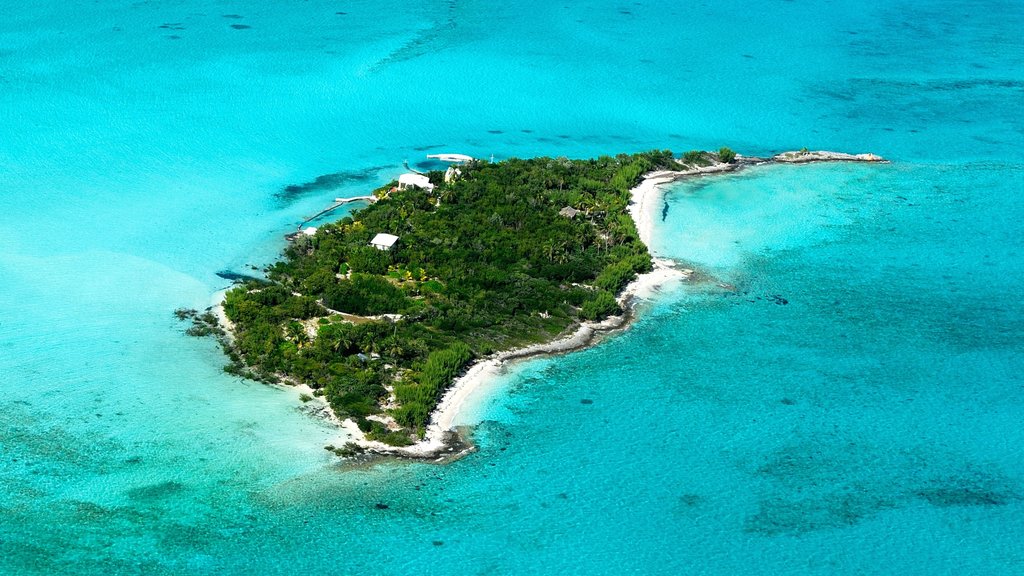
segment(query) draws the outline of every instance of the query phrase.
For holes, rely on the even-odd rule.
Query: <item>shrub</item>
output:
[[[391,253],[368,246],[362,246],[352,250],[349,254],[348,261],[349,266],[355,271],[373,274],[386,274],[389,264],[391,264]]]
[[[392,431],[379,421],[362,419],[358,424],[368,440],[381,442],[393,446],[407,446],[413,443],[408,430],[400,430]]]
[[[731,163],[735,161],[736,153],[727,147],[723,147],[719,150],[718,154],[720,161],[726,163]]]
[[[413,442],[408,432],[403,430],[399,430],[397,431],[390,431],[383,435],[375,438],[388,445],[399,447],[408,446],[412,444]]]
[[[383,375],[371,369],[360,369],[341,363],[335,363],[330,367],[335,376],[327,382],[325,394],[330,405],[338,414],[357,417],[380,412],[376,402],[387,392],[382,385]]]
[[[306,319],[323,314],[325,312],[313,297],[305,296],[290,296],[286,301],[279,306],[280,315],[287,318]]]
[[[330,308],[359,315],[373,315],[400,312],[409,301],[401,290],[383,277],[357,273],[352,275],[351,280],[341,280],[328,288],[324,295],[324,302]]]
[[[650,271],[652,265],[649,257],[645,255],[632,255],[607,266],[594,281],[594,285],[599,288],[613,293],[617,293],[635,278],[636,273]]]
[[[423,429],[429,419],[430,409],[424,404],[417,402],[409,402],[392,410],[392,415],[398,423],[404,426],[416,429]]]
[[[402,425],[419,429],[423,428],[429,419],[430,411],[454,378],[473,357],[472,351],[465,343],[457,342],[447,348],[430,353],[416,382],[397,384],[394,388],[395,397],[402,406],[392,411],[393,417]]]
[[[607,266],[598,276],[594,281],[594,285],[603,290],[613,292],[617,292],[634,278],[635,273],[627,261],[620,261]]]
[[[612,294],[604,289],[595,293],[594,297],[583,304],[579,315],[584,319],[592,321],[601,320],[622,311]]]
[[[683,154],[682,159],[686,164],[700,164],[703,159],[703,152],[696,150],[692,150]]]
[[[472,357],[472,352],[466,344],[461,342],[456,342],[447,348],[429,354],[420,378],[421,385],[427,386],[439,396],[440,392],[444,389]]]

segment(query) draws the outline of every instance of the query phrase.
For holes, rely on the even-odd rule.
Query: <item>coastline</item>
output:
[[[684,281],[692,274],[692,270],[677,267],[674,261],[657,257],[652,254],[654,269],[650,272],[641,274],[622,290],[617,299],[624,312],[600,322],[581,322],[571,334],[549,342],[498,352],[471,364],[465,373],[454,380],[432,413],[431,420],[421,440],[409,446],[397,447],[367,440],[352,420],[346,420],[343,426],[349,436],[346,442],[353,442],[363,449],[376,454],[418,459],[443,460],[463,455],[475,449],[471,443],[457,431],[456,420],[472,399],[491,384],[508,362],[527,360],[536,357],[563,354],[587,348],[609,333],[628,328],[632,321],[637,300],[649,299],[664,286],[673,282]],[[636,226],[641,241],[650,249],[654,228],[654,210],[662,191],[661,187],[684,177],[733,171],[739,166],[732,164],[717,164],[688,171],[658,171],[644,175],[642,182],[630,190],[631,199],[628,211]]]
[[[749,167],[771,164],[805,164],[827,162],[888,163],[885,158],[871,153],[853,154],[830,151],[815,151],[802,150],[783,152],[767,158],[737,155],[732,163],[715,162],[707,166],[689,167],[683,170],[675,171],[662,170],[645,174],[642,182],[631,190],[632,201],[628,209],[636,225],[641,241],[651,250],[655,210],[652,205],[657,204],[662,194],[661,187],[686,178],[737,172]],[[652,257],[657,258],[652,251]]]
[[[420,458],[446,458],[448,449],[447,440],[455,429],[456,420],[473,396],[489,386],[507,363],[537,357],[563,354],[587,348],[591,346],[608,334],[628,328],[632,320],[637,300],[647,299],[668,283],[685,280],[690,274],[689,270],[675,268],[673,262],[655,258],[655,270],[639,276],[624,289],[618,300],[624,311],[621,315],[611,317],[601,322],[583,322],[569,335],[553,341],[499,352],[473,363],[467,371],[453,382],[435,409],[423,440],[407,447],[394,447],[373,443],[374,450],[389,454]]]
[[[368,440],[352,419],[340,419],[326,402],[312,394],[313,390],[304,384],[278,386],[295,391],[297,398],[305,394],[314,399],[303,403],[305,412],[328,421],[344,432],[328,450],[338,450],[334,446],[355,447],[357,453],[423,460],[443,461],[460,457],[476,449],[455,423],[472,399],[491,384],[507,362],[526,360],[533,357],[562,354],[586,348],[594,344],[607,334],[628,328],[632,322],[638,300],[649,299],[668,283],[685,281],[693,274],[692,270],[681,268],[674,261],[657,257],[651,249],[655,223],[656,207],[666,185],[687,178],[736,172],[747,167],[774,163],[801,164],[824,162],[850,162],[873,163],[888,162],[884,158],[871,154],[852,154],[823,151],[784,152],[768,158],[737,156],[732,163],[714,162],[706,166],[689,167],[681,164],[682,171],[661,170],[644,174],[641,182],[629,191],[631,199],[627,210],[634,222],[640,239],[651,253],[654,270],[637,276],[619,295],[617,299],[624,312],[600,322],[581,322],[572,333],[552,341],[498,352],[473,362],[463,374],[454,380],[434,409],[422,439],[408,446],[399,447]],[[228,344],[233,340],[233,325],[224,312],[222,304],[226,289],[215,294],[213,310],[225,330]]]
[[[442,461],[460,457],[476,449],[458,428],[457,419],[474,397],[489,386],[508,363],[537,357],[564,354],[590,347],[606,335],[629,327],[633,318],[636,301],[650,298],[660,289],[669,283],[686,280],[692,271],[673,267],[676,263],[663,259],[655,259],[655,269],[639,276],[624,289],[617,300],[625,312],[600,322],[584,322],[579,324],[571,334],[552,341],[498,352],[472,363],[465,373],[453,381],[432,413],[431,420],[421,440],[409,446],[397,447],[368,439],[350,418],[340,421],[332,411],[329,419],[340,426],[347,435],[336,440],[342,445],[353,443],[368,454],[424,460]]]

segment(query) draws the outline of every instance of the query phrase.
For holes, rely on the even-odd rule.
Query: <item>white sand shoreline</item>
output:
[[[446,437],[453,429],[460,413],[467,407],[467,403],[495,380],[505,362],[541,355],[563,353],[583,348],[589,345],[597,335],[628,326],[636,299],[647,299],[668,283],[686,279],[693,271],[678,268],[676,262],[656,257],[652,244],[657,207],[663,194],[663,187],[683,178],[732,172],[748,166],[773,163],[807,163],[845,161],[852,162],[886,162],[882,157],[872,154],[852,154],[824,151],[808,152],[782,152],[769,159],[737,155],[734,163],[718,162],[677,171],[657,171],[645,174],[642,182],[630,190],[631,200],[628,211],[636,226],[640,240],[647,246],[653,257],[654,270],[639,276],[620,293],[619,302],[625,311],[624,315],[610,318],[601,323],[582,323],[572,335],[552,342],[501,352],[473,364],[465,374],[454,381],[432,414],[430,423],[422,440],[409,447],[397,448],[377,443],[357,442],[368,448],[387,453],[421,458],[428,457],[445,458]]]
[[[583,322],[572,334],[554,341],[500,352],[472,364],[467,372],[453,382],[431,415],[431,421],[422,440],[410,446],[398,448],[360,439],[363,435],[353,426],[346,426],[347,430],[357,432],[356,443],[375,452],[419,458],[448,458],[446,437],[452,432],[461,413],[468,407],[468,403],[495,381],[506,362],[527,359],[537,356],[564,353],[584,348],[591,344],[599,335],[627,327],[637,300],[649,299],[665,285],[686,279],[692,271],[677,268],[674,261],[654,257],[654,270],[640,275],[623,290],[618,299],[626,313],[598,322]],[[630,190],[631,198],[629,212],[635,223],[641,241],[650,248],[654,225],[654,213],[662,192],[661,187],[683,176],[727,171],[733,169],[732,165],[720,164],[690,172],[654,172],[646,175],[639,185]]]
[[[625,313],[599,323],[584,322],[571,334],[554,341],[500,352],[475,362],[465,373],[454,381],[433,411],[423,439],[409,446],[399,447],[368,440],[352,419],[341,420],[320,397],[312,400],[318,403],[310,412],[325,418],[345,433],[333,442],[337,448],[352,443],[369,452],[377,454],[441,460],[462,455],[473,448],[459,439],[455,431],[460,414],[492,384],[506,362],[530,358],[535,356],[564,353],[587,347],[602,334],[628,327],[637,300],[649,299],[665,285],[685,280],[693,271],[678,267],[674,261],[655,257],[652,245],[657,207],[663,194],[663,186],[687,177],[733,172],[747,166],[772,163],[804,163],[841,161],[864,162],[887,162],[874,154],[850,154],[820,151],[782,152],[769,159],[737,156],[734,163],[717,163],[675,171],[662,170],[645,174],[642,182],[630,190],[631,200],[628,211],[636,226],[640,240],[647,246],[653,257],[654,270],[639,276],[623,290],[618,299]],[[224,313],[222,303],[226,290],[215,294],[214,311],[227,332],[229,339],[233,337],[233,326]],[[303,393],[313,396],[313,390],[306,385],[288,386],[299,395]]]

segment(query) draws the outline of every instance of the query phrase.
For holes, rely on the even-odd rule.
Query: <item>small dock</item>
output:
[[[472,162],[475,158],[464,154],[448,153],[446,154],[433,154],[427,155],[427,158],[434,159],[444,162],[455,163],[465,163]]]
[[[289,240],[293,240],[303,234],[303,227],[309,223],[347,204],[358,202],[366,202],[371,203],[376,202],[377,198],[371,194],[365,196],[361,196],[346,198],[335,198],[334,203],[328,207],[322,210],[314,215],[303,220],[298,226],[296,231],[285,236]]]

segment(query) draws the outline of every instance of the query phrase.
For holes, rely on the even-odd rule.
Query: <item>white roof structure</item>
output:
[[[406,189],[410,187],[415,187],[427,190],[433,190],[434,186],[430,182],[428,177],[420,174],[410,173],[400,175],[398,182],[398,189]]]
[[[399,238],[393,235],[385,233],[379,233],[371,240],[370,245],[380,250],[390,250]]]
[[[314,236],[318,228],[314,227],[307,227],[307,228],[300,229],[302,233],[308,236]]]
[[[445,183],[449,183],[455,181],[461,174],[461,170],[453,166],[449,166],[445,172],[444,179]]]
[[[432,154],[427,156],[427,158],[436,159],[444,162],[465,163],[474,160],[471,156],[460,154]]]

